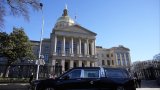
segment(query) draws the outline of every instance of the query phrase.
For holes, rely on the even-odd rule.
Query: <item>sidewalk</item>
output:
[[[0,83],[0,90],[28,90],[29,84],[30,83]]]

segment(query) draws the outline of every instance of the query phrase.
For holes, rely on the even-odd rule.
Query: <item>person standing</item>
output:
[[[141,88],[141,79],[139,78],[139,74],[135,72],[134,74],[136,86],[137,88]]]
[[[55,73],[53,76],[53,79],[57,78],[57,75]]]
[[[141,87],[141,80],[139,76],[137,79],[137,82],[140,89]]]
[[[29,79],[29,80],[30,85],[33,79],[33,73],[32,73]]]
[[[138,83],[138,76],[136,72],[134,72],[134,80],[135,86],[137,89],[139,84]]]

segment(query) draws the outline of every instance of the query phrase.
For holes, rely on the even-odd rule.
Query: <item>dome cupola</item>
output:
[[[63,13],[61,17],[59,17],[56,23],[54,28],[62,28],[74,25],[75,24],[74,20],[69,17],[68,14],[67,5],[63,11]]]

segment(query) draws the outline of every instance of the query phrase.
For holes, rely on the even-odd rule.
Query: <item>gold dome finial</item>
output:
[[[67,3],[65,6],[65,10],[64,8],[62,16],[68,16]]]

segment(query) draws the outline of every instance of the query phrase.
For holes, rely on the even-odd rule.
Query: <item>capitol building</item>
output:
[[[100,66],[113,67],[117,67],[130,68],[131,64],[130,51],[129,49],[121,45],[120,45],[117,47],[113,47],[108,49],[104,48],[101,47],[103,46],[96,46],[96,36],[97,34],[88,29],[83,27],[76,23],[75,22],[68,14],[68,10],[66,7],[63,11],[62,16],[59,17],[55,24],[55,25],[51,31],[50,38],[44,38],[42,41],[42,51],[41,55],[45,56],[44,57],[45,65],[46,66],[48,67],[48,72],[55,72],[56,70],[56,65],[62,66],[61,67],[61,71],[64,72],[69,69],[75,67],[95,67]],[[33,49],[33,52],[36,56],[38,60],[40,41],[37,41],[31,40],[32,45]]]

